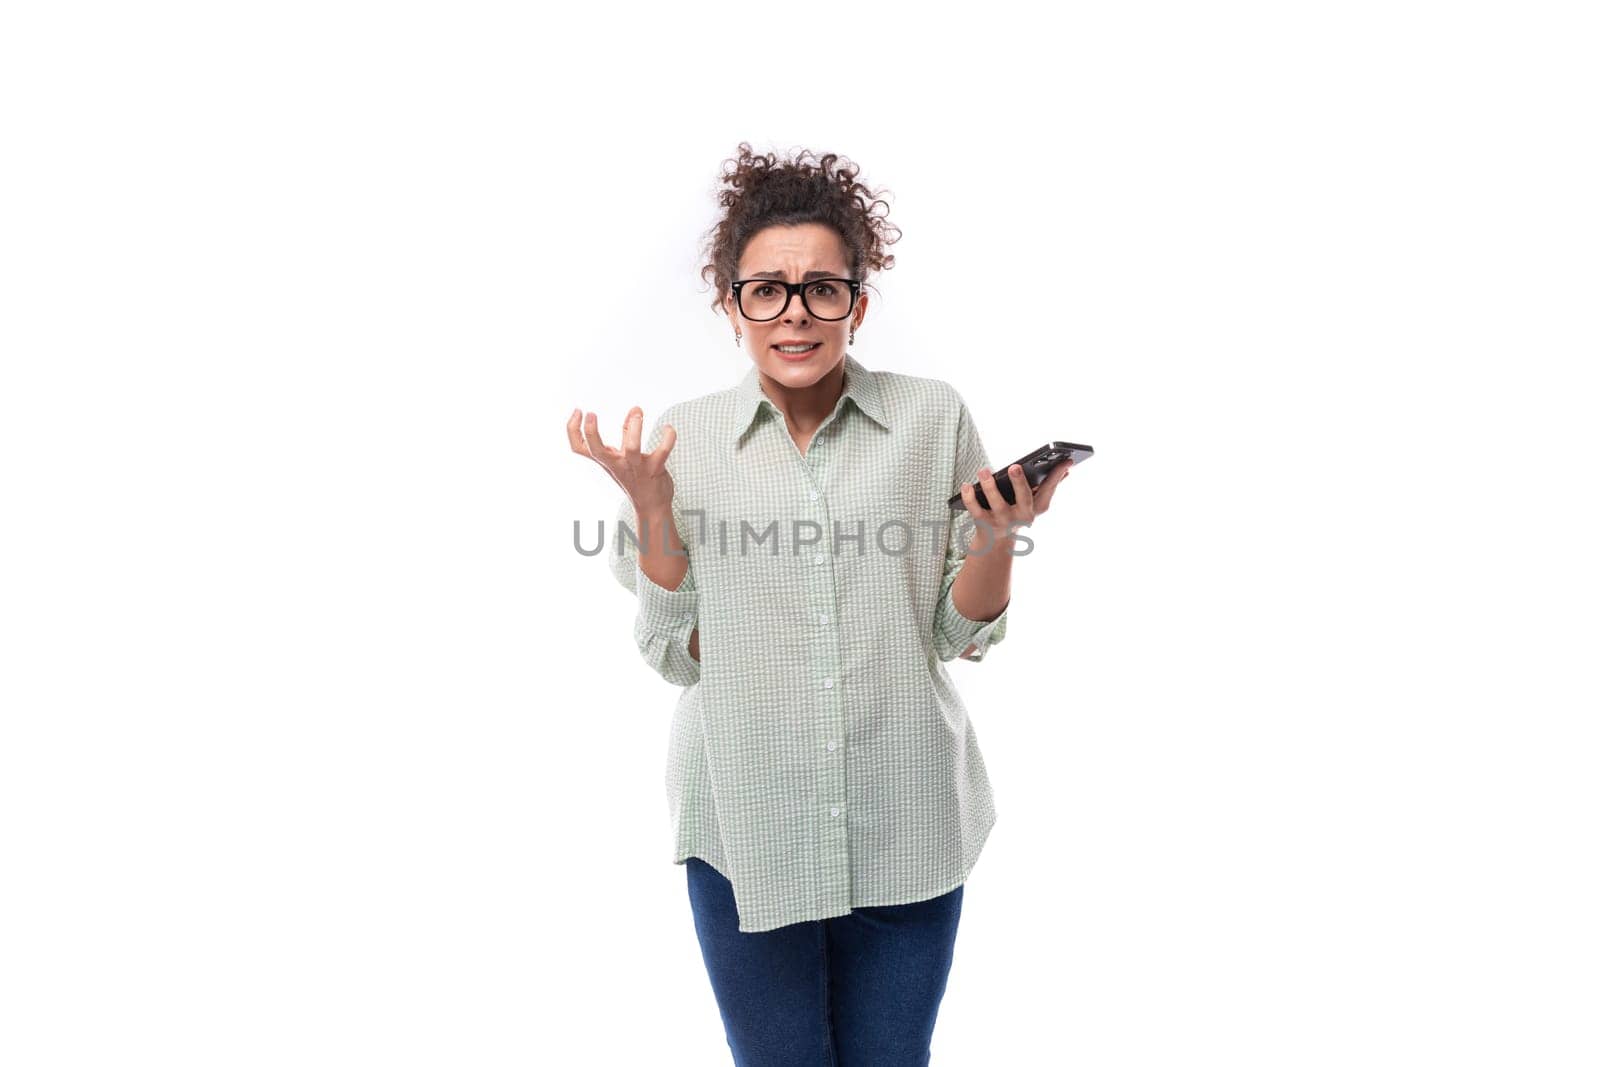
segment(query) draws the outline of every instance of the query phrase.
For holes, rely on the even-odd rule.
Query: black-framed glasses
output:
[[[801,297],[803,306],[816,320],[831,321],[846,318],[854,308],[862,282],[844,278],[820,278],[798,283],[790,283],[782,280],[761,278],[735,281],[730,284],[739,309],[745,318],[751,321],[769,321],[783,315],[797,292]]]

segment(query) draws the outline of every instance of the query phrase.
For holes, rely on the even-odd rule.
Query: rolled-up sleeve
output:
[[[940,596],[936,607],[933,631],[935,651],[941,661],[949,661],[961,656],[969,646],[977,646],[966,658],[976,662],[982,660],[990,647],[1005,638],[1010,601],[994,620],[970,620],[956,609],[952,590],[957,576],[965,564],[966,538],[972,536],[973,524],[965,511],[952,511]],[[961,401],[956,427],[955,463],[951,473],[950,496],[958,492],[963,484],[976,480],[980,469],[991,464],[966,404]]]
[[[633,630],[640,653],[651,668],[672,684],[687,687],[700,681],[700,664],[689,652],[689,638],[698,625],[698,597],[691,560],[681,584],[671,591],[654,582],[638,564],[638,542],[647,537],[650,549],[659,551],[664,541],[658,528],[641,533],[632,501],[624,495],[617,512],[608,562],[616,580],[638,598]],[[643,449],[650,452],[659,441],[660,427],[665,415],[657,423]],[[683,527],[679,522],[680,540]]]

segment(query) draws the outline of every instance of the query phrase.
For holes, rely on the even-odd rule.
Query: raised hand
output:
[[[674,491],[673,479],[666,469],[666,461],[676,441],[675,429],[669,424],[664,427],[658,447],[653,452],[641,453],[643,413],[639,406],[629,409],[623,424],[620,447],[607,446],[600,438],[596,413],[575,408],[566,425],[573,452],[597,462],[627,494],[639,514],[657,514],[670,508]]]

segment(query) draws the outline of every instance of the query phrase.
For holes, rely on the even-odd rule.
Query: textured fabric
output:
[[[944,665],[975,644],[974,661],[1004,638],[1009,607],[992,621],[966,619],[956,610],[951,591],[974,526],[946,502],[989,461],[968,408],[953,386],[937,379],[867,369],[847,353],[843,393],[802,454],[752,365],[739,385],[672,405],[658,415],[641,446],[654,451],[668,422],[678,437],[666,467],[674,480],[674,519],[689,559],[688,574],[674,591],[657,586],[638,565],[639,539],[661,552],[661,531],[640,531],[631,501],[622,499],[607,556],[618,582],[637,595],[634,636],[645,662],[681,690],[669,734],[666,780],[675,864],[695,855],[719,869],[732,883],[743,933],[848,914],[852,908],[910,903],[942,895],[966,880],[996,818],[993,797],[974,730]],[[688,653],[689,636],[698,627],[698,664]]]
[[[952,966],[964,895],[964,886],[925,901],[854,910],[849,914],[753,934],[739,931],[734,898],[728,879],[696,856],[684,862],[695,931],[736,1067],[928,1067],[932,1037]]]

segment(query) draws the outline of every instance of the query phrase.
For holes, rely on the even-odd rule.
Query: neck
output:
[[[758,370],[762,390],[784,414],[791,431],[802,434],[812,434],[835,408],[843,391],[845,376],[845,362],[842,358],[839,363],[815,383],[801,388],[788,388]]]

